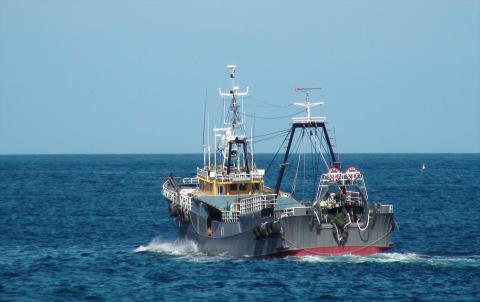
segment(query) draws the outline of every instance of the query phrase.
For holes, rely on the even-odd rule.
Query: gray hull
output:
[[[334,226],[327,223],[319,224],[312,214],[283,217],[277,220],[281,227],[280,232],[259,238],[253,228],[260,223],[266,223],[274,221],[274,217],[257,220],[255,225],[242,224],[242,221],[235,223],[223,223],[216,225],[212,235],[207,234],[204,218],[191,212],[188,219],[176,219],[179,234],[179,238],[194,241],[197,245],[200,251],[209,255],[227,255],[237,257],[253,257],[298,255],[299,256],[312,255],[327,256],[348,254],[367,255],[384,251],[391,247],[390,241],[394,226],[393,213],[382,213],[377,211],[370,215],[368,226],[360,224],[360,229],[355,222],[346,227],[344,233],[346,238],[340,243],[335,233]]]

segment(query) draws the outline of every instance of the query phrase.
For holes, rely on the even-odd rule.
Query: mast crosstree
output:
[[[237,134],[235,130],[239,127],[243,128],[244,114],[243,116],[243,111],[241,117],[239,111],[240,110],[238,102],[238,97],[242,97],[242,104],[243,102],[243,97],[249,96],[249,87],[246,88],[246,91],[242,92],[239,92],[239,86],[237,86],[235,79],[236,78],[235,74],[237,66],[235,65],[227,65],[227,68],[230,69],[231,88],[229,92],[222,92],[221,88],[219,88],[219,94],[223,99],[226,103],[226,97],[231,99],[230,107],[231,115],[231,119],[232,120],[228,121],[224,118],[224,125],[230,125],[232,129],[232,133],[233,135]],[[224,116],[226,116],[225,111],[225,104],[224,105]]]

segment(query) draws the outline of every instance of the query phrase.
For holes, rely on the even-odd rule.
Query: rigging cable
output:
[[[291,128],[285,137],[282,143],[278,149],[274,156],[267,167],[267,170],[266,168],[265,174],[267,174],[271,166],[276,158],[276,157],[280,151],[287,140],[288,136],[289,137],[291,130]]]
[[[260,137],[272,135],[272,134],[283,133],[287,132],[291,129],[289,128],[287,129],[281,130],[268,133],[257,135],[252,137],[252,138],[256,138],[255,139]]]
[[[293,104],[291,103],[287,105],[278,105],[267,102],[260,99],[252,95],[250,95],[250,98],[260,103],[262,103],[271,107],[280,108],[287,108],[292,106]]]
[[[302,142],[303,142],[303,133],[302,131],[302,136],[297,137],[297,139],[294,144],[292,150],[294,150],[295,151],[291,152],[292,154],[295,153],[299,155],[298,164],[298,166],[301,160],[300,158],[301,152],[299,152],[300,147]],[[296,190],[296,176],[295,179],[295,186],[292,181],[292,188],[293,186]],[[298,174],[298,167],[297,165],[297,171],[296,171]],[[291,192],[292,194],[294,193],[292,192]]]
[[[300,111],[290,114],[286,115],[273,117],[263,116],[258,116],[250,115],[245,113],[244,115],[248,117],[253,117],[261,119],[281,119],[285,118],[292,117],[303,112],[304,112],[304,110],[300,110]]]
[[[300,152],[297,152],[298,154],[297,166],[294,178],[292,183],[291,192],[293,195],[296,189],[297,178],[298,176],[299,167],[301,160],[300,158],[301,154]],[[300,147],[303,143],[303,138],[304,132],[302,132],[302,137],[299,148],[300,150]]]
[[[302,191],[302,198],[305,202],[305,193],[306,175],[306,156],[305,147],[304,145],[302,146],[303,150],[303,174]],[[305,128],[302,137],[302,144],[303,142],[305,133],[306,129]]]
[[[323,153],[321,149],[322,144],[320,144],[320,146],[317,150],[317,144],[318,140],[313,141],[313,140],[310,135],[310,139],[316,150],[321,156],[322,159],[327,169],[329,168],[329,166],[325,159],[323,155]],[[315,130],[317,129],[316,127]]]
[[[278,138],[283,136],[289,132],[285,132],[287,133],[283,133],[276,135],[275,135],[268,137],[263,138],[255,141],[257,143],[266,141]]]
[[[289,132],[288,128],[287,130],[283,130],[266,134],[257,136],[252,138],[255,139],[255,143],[273,139],[278,137],[283,136]],[[259,139],[257,138],[262,137]]]
[[[313,181],[313,186],[314,190],[313,191],[312,200],[314,200],[316,195],[315,193],[317,182],[317,181],[318,161],[319,157],[314,149],[312,144],[310,144],[310,153],[312,154],[311,158],[311,162]],[[311,130],[310,132],[310,136],[314,135],[313,134]]]

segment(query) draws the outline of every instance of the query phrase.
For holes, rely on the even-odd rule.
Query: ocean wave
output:
[[[301,256],[303,257],[291,256],[284,259],[287,261],[293,261],[315,263],[396,263],[418,265],[464,267],[471,268],[480,268],[480,255],[460,256],[441,256],[425,255],[414,253],[380,253],[369,256],[343,255],[341,256]],[[134,249],[134,253],[141,253],[145,252],[156,253],[174,256],[178,256],[186,260],[196,262],[212,262],[228,260],[231,261],[244,261],[247,259],[256,259],[254,258],[233,258],[227,255],[223,255],[209,256],[200,252],[198,246],[193,241],[185,240],[166,241],[160,238],[154,238],[146,245],[141,245]]]
[[[150,243],[145,246],[141,245],[134,250],[134,252],[148,252],[159,253],[178,256],[193,255],[198,255],[199,253],[197,245],[193,241],[180,240],[176,240],[172,242],[164,240],[160,238],[154,238]]]
[[[173,256],[182,261],[200,263],[209,263],[227,261],[240,262],[244,261],[244,258],[238,258],[232,257],[226,254],[212,255],[208,255],[201,252],[195,242],[188,240],[182,240],[168,241],[157,237],[151,240],[149,244],[145,245],[141,245],[134,249],[134,253],[142,253],[146,252],[155,253]]]
[[[289,260],[316,263],[333,263],[337,262],[356,263],[400,263],[413,264],[437,266],[473,267],[480,267],[480,255],[464,256],[435,256],[412,253],[380,253],[369,256],[357,256],[353,255],[333,256],[318,256],[296,257],[289,257]]]

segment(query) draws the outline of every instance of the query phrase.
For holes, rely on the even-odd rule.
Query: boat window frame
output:
[[[238,190],[242,192],[244,192],[248,191],[248,183],[244,182],[240,183],[239,182]]]
[[[224,195],[225,193],[225,186],[222,184],[218,185],[217,186],[217,193],[220,195]]]

